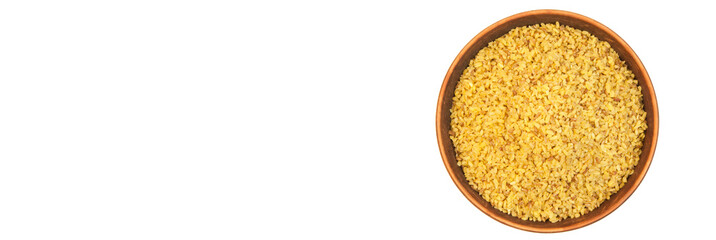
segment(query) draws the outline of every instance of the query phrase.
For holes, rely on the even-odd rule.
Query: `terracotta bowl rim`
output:
[[[577,229],[593,223],[605,217],[622,205],[637,188],[647,173],[653,157],[658,137],[658,107],[654,90],[648,74],[641,61],[633,50],[620,36],[604,25],[588,17],[568,11],[548,9],[542,9],[523,12],[505,18],[487,27],[470,40],[457,56],[447,72],[440,90],[436,115],[436,129],[438,144],[443,162],[450,176],[463,195],[475,206],[488,216],[506,225],[519,229],[534,232],[545,233],[562,232]],[[641,91],[649,91],[652,108],[652,112],[646,111],[653,119],[653,132],[652,139],[645,138],[645,147],[648,141],[652,142],[649,149],[644,147],[642,155],[647,154],[644,168],[639,172],[634,172],[628,181],[637,181],[629,188],[625,187],[627,192],[614,202],[610,208],[601,211],[597,214],[565,226],[540,226],[528,225],[518,222],[518,218],[510,216],[506,217],[493,213],[494,208],[488,204],[484,205],[480,203],[470,194],[476,191],[460,183],[461,178],[464,179],[462,172],[456,172],[451,167],[451,160],[445,148],[452,146],[452,142],[441,137],[449,133],[441,128],[442,122],[451,120],[443,118],[443,111],[449,111],[449,107],[445,109],[443,100],[446,94],[450,78],[453,72],[463,70],[456,69],[459,61],[464,58],[469,48],[474,45],[492,31],[505,24],[509,24],[516,19],[533,16],[544,16],[546,15],[557,16],[575,19],[599,29],[609,35],[617,44],[621,45],[636,63],[635,69],[630,68],[635,74],[639,71],[643,72],[644,80],[639,82],[641,87],[647,89]],[[647,96],[645,94],[645,109]],[[602,208],[603,204],[595,210]]]

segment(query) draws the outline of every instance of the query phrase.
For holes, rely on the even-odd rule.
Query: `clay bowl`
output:
[[[443,161],[451,178],[462,193],[473,205],[492,218],[511,227],[534,232],[559,232],[573,230],[593,223],[605,217],[619,207],[638,187],[648,170],[656,147],[658,131],[658,111],[656,97],[648,74],[638,57],[625,41],[607,27],[592,19],[575,13],[557,10],[535,10],[517,14],[498,21],[477,34],[459,53],[450,67],[444,79],[439,95],[436,118],[437,138]],[[648,127],[639,163],[623,188],[614,194],[597,208],[590,212],[577,218],[568,218],[555,223],[523,220],[509,215],[494,208],[475,191],[469,185],[464,176],[462,169],[457,164],[453,145],[449,137],[448,131],[450,127],[450,111],[455,88],[459,78],[471,59],[490,42],[505,34],[513,28],[541,23],[554,23],[558,21],[560,24],[587,31],[604,41],[608,42],[635,75],[642,89]]]

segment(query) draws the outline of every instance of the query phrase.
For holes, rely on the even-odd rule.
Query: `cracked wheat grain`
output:
[[[451,138],[455,147],[458,165],[462,167],[469,184],[494,207],[513,216],[526,220],[556,222],[563,219],[579,217],[594,209],[622,187],[638,162],[647,126],[641,90],[633,74],[606,41],[601,41],[589,33],[556,23],[517,27],[480,50],[464,71],[457,85],[451,111]]]

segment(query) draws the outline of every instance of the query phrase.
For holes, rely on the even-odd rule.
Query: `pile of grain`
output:
[[[451,111],[451,138],[455,146],[458,162],[471,186],[496,208],[506,213],[526,220],[555,222],[570,217],[578,217],[594,209],[623,186],[639,160],[646,124],[641,90],[632,73],[607,42],[601,41],[589,33],[555,23],[515,28],[480,51],[464,71],[456,88]]]

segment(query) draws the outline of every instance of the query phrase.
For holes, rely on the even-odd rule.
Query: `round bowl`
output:
[[[477,34],[459,53],[450,67],[444,79],[440,92],[437,106],[436,123],[438,143],[444,164],[452,180],[467,199],[480,210],[492,218],[511,227],[534,232],[563,232],[586,226],[599,220],[611,213],[623,203],[638,187],[648,170],[656,147],[658,131],[658,112],[657,103],[653,87],[646,70],[638,57],[625,41],[610,29],[593,19],[571,12],[556,10],[535,10],[517,14],[498,21]],[[542,23],[555,23],[555,22],[589,32],[601,40],[608,42],[635,75],[642,89],[644,106],[647,113],[646,119],[648,127],[646,131],[642,154],[633,174],[628,179],[624,186],[598,207],[586,214],[576,218],[569,218],[553,223],[548,221],[542,222],[523,220],[504,213],[493,207],[485,200],[469,185],[463,173],[462,167],[458,167],[453,144],[448,133],[450,126],[450,111],[456,85],[464,70],[479,51],[495,39],[505,34],[514,28]]]

